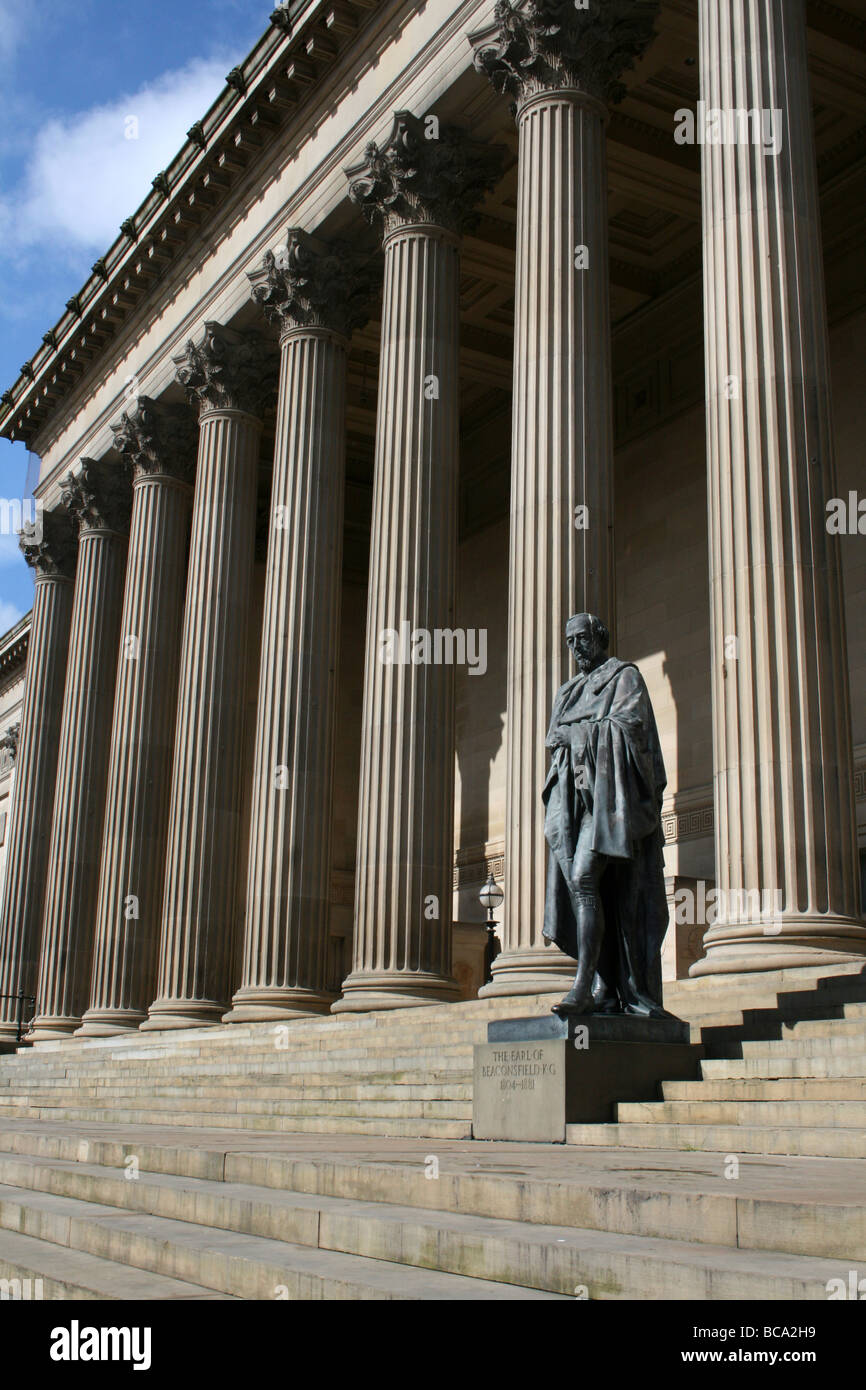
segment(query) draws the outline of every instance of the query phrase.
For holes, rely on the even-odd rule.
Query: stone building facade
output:
[[[565,619],[590,609],[610,622],[616,653],[638,663],[652,694],[669,775],[664,821],[671,916],[665,974],[721,974],[842,963],[866,954],[858,862],[866,842],[866,518],[859,524],[866,332],[866,88],[858,58],[866,27],[854,0],[530,0],[492,5],[488,0],[295,0],[272,21],[1,401],[0,430],[40,454],[41,531],[22,538],[35,589],[0,921],[0,994],[35,994],[34,1040],[384,1008],[564,988],[568,963],[541,939],[545,862],[541,807],[547,714],[566,671]],[[504,886],[499,955],[485,985],[479,889],[491,869]],[[0,1044],[14,1046],[14,1019],[4,1001]]]

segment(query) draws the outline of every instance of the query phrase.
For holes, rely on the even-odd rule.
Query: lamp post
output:
[[[485,950],[485,985],[492,979],[492,964],[498,952],[494,934],[497,923],[494,917],[494,911],[503,903],[504,895],[502,888],[496,883],[491,870],[487,880],[479,895],[480,900],[488,915],[487,926],[487,938]]]

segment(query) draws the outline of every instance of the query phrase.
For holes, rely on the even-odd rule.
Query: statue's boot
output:
[[[587,1015],[594,1012],[592,996],[591,992],[580,992],[572,988],[558,1003],[552,1006],[552,1011],[563,1017],[567,1015]]]
[[[578,954],[578,968],[573,986],[557,1005],[552,1006],[552,1011],[560,1015],[587,1015],[595,1012],[592,989],[604,931],[600,905],[584,901],[579,901],[574,904],[577,932]]]
[[[597,1015],[620,1015],[623,1011],[622,1006],[618,996],[606,988],[593,990],[592,1003],[592,1012]]]

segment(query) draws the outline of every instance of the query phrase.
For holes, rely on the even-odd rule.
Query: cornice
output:
[[[21,371],[17,382],[0,396],[0,436],[29,445],[123,324],[133,315],[191,238],[213,222],[233,188],[280,135],[281,128],[303,106],[305,98],[385,0],[292,0],[274,11],[269,28],[245,61],[228,76],[225,89],[188,133],[187,140],[172,162],[154,178],[152,192],[122,226],[120,236],[97,262],[81,290],[68,301],[65,312]]]
[[[11,676],[18,670],[23,671],[29,646],[32,617],[32,610],[26,614],[6,633],[0,639],[0,687],[7,685]]]

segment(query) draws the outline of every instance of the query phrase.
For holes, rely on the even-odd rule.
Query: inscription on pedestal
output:
[[[565,1044],[560,1041],[537,1041],[523,1044],[496,1043],[477,1046],[475,1050],[475,1117],[473,1131],[477,1138],[545,1139],[555,1141],[564,1137],[565,1091]]]
[[[613,1120],[616,1102],[658,1099],[660,1080],[697,1078],[701,1048],[687,1043],[688,1027],[676,1020],[594,1017],[562,1020],[553,1015],[530,1019],[508,1019],[488,1025],[489,1041],[474,1048],[473,1136],[477,1139],[564,1142],[569,1123],[605,1123]]]

